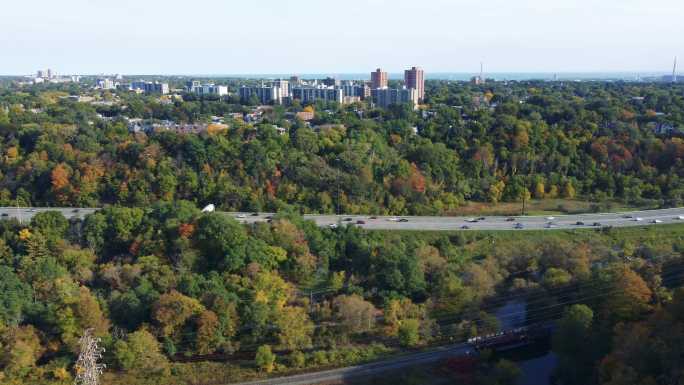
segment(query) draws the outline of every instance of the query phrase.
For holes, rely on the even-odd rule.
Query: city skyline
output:
[[[23,17],[8,17],[0,26],[0,50],[4,54],[0,75],[21,75],[33,72],[36,66],[52,66],[58,73],[79,74],[119,73],[134,74],[176,74],[365,73],[368,68],[380,67],[392,74],[399,73],[406,67],[419,64],[429,73],[461,72],[476,73],[482,60],[487,73],[516,72],[546,73],[595,72],[668,73],[674,56],[684,57],[684,47],[676,38],[684,33],[684,25],[678,21],[680,6],[676,0],[655,0],[645,4],[636,0],[607,0],[600,3],[584,0],[548,2],[540,0],[522,0],[515,2],[496,0],[483,4],[470,0],[428,0],[421,2],[402,0],[351,0],[334,9],[312,0],[294,0],[286,3],[267,0],[248,4],[201,0],[189,4],[177,0],[136,2],[131,0],[110,3],[75,0],[52,2],[44,0],[27,0],[20,3],[11,2],[3,7],[8,15],[30,16],[30,23]],[[299,28],[300,22],[305,23],[306,29]]]

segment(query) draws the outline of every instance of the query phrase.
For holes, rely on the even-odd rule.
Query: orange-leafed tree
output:
[[[69,179],[70,173],[68,166],[63,163],[61,163],[54,167],[51,173],[51,180],[52,190],[58,202],[63,203],[67,203],[69,194],[70,183]]]

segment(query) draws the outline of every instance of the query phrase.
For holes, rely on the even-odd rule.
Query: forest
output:
[[[684,146],[680,129],[684,123],[684,86],[658,83],[557,82],[499,82],[478,86],[458,82],[428,81],[426,104],[416,111],[398,105],[383,111],[366,104],[341,105],[271,106],[257,122],[226,118],[229,128],[192,134],[164,130],[130,133],[125,119],[155,119],[179,122],[209,122],[212,117],[253,111],[253,106],[240,105],[233,97],[206,99],[185,94],[184,100],[162,100],[158,97],[106,91],[95,95],[103,104],[78,103],[65,96],[89,92],[75,86],[36,86],[24,89],[0,88],[0,204],[8,206],[100,206],[107,205],[145,206],[158,201],[188,200],[200,204],[213,203],[222,210],[275,212],[291,208],[306,213],[422,214],[447,215],[468,202],[519,202],[524,199],[580,199],[598,203],[614,200],[638,207],[678,206],[683,203],[682,161]],[[315,112],[313,121],[305,122],[291,116],[304,108]]]
[[[643,227],[513,232],[412,232],[370,231],[352,225],[324,229],[302,219],[301,213],[426,214],[447,216],[467,204],[559,199],[595,201],[597,211],[608,201],[643,207],[682,206],[684,197],[683,162],[684,86],[652,83],[596,82],[494,82],[477,86],[462,82],[428,81],[426,103],[415,111],[402,105],[380,110],[366,103],[266,106],[259,120],[227,119],[227,128],[211,127],[212,117],[256,111],[232,98],[214,99],[185,95],[175,100],[117,91],[95,91],[77,85],[42,85],[20,88],[8,82],[0,90],[0,206],[100,207],[96,213],[68,221],[59,211],[40,212],[24,223],[4,217],[0,225],[0,384],[73,384],[81,336],[89,329],[105,349],[103,384],[218,384],[359,363],[497,332],[503,321],[496,311],[513,298],[527,302],[525,325],[554,322],[551,348],[560,360],[553,376],[557,384],[669,384],[681,381],[684,338],[684,226],[679,224]],[[520,372],[513,362],[482,354],[469,383],[486,385],[513,384]],[[130,132],[130,119],[208,123],[206,132],[181,133],[170,130]],[[204,213],[199,210],[210,202],[221,211],[275,211],[272,221],[245,226],[223,212]],[[305,109],[315,114],[309,122],[291,116]],[[79,102],[69,96],[92,95],[98,103]],[[446,372],[456,380],[463,380],[462,373]]]
[[[564,384],[604,384],[669,383],[682,376],[681,353],[684,325],[683,226],[593,230],[509,232],[379,232],[352,227],[324,230],[292,213],[279,215],[272,222],[244,226],[224,214],[200,212],[191,202],[157,203],[149,208],[107,208],[80,220],[67,221],[59,212],[42,212],[24,225],[13,220],[0,221],[0,366],[3,384],[71,384],[79,337],[88,329],[103,341],[106,384],[153,384],[222,383],[267,375],[364,362],[407,349],[417,349],[498,331],[501,319],[494,316],[495,310],[513,297],[527,301],[526,325],[557,320],[552,349],[560,356],[556,376]],[[510,384],[519,372],[509,361],[483,361],[473,384]]]

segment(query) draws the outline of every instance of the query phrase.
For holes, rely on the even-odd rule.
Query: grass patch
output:
[[[628,205],[623,202],[609,200],[600,202],[575,199],[533,199],[526,202],[525,214],[530,215],[547,215],[576,214],[598,212],[614,212],[627,211],[639,209],[657,208],[655,207],[639,207]],[[522,211],[522,202],[502,202],[495,204],[494,203],[469,201],[462,206],[448,213],[448,215],[461,216],[477,216],[481,215],[508,216],[521,215]]]

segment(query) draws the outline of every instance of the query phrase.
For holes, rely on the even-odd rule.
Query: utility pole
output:
[[[339,217],[340,213],[340,171],[339,166],[340,168],[339,162],[340,164],[340,158],[336,158],[335,160],[337,165],[337,214]]]
[[[522,209],[522,216],[526,215],[525,214],[525,207],[527,191],[526,188],[524,192],[523,192]]]
[[[99,347],[100,338],[95,338],[92,334],[92,329],[86,329],[79,341],[80,349],[80,353],[77,361],[75,365],[76,379],[74,385],[98,385],[100,376],[107,365],[98,363],[102,357],[102,353],[106,350],[102,347]]]

